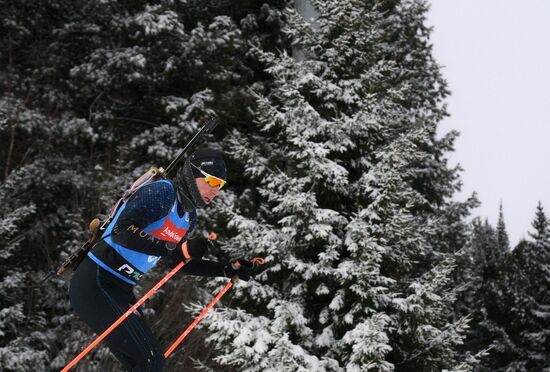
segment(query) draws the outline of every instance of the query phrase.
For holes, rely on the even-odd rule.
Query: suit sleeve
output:
[[[224,269],[225,265],[219,262],[201,259],[193,259],[185,265],[182,270],[185,274],[197,276],[218,277],[225,277]]]
[[[125,208],[119,217],[111,235],[112,240],[116,243],[129,249],[150,255],[159,256],[166,256],[170,254],[171,243],[161,240],[146,233],[143,229],[151,223],[160,219],[169,213],[175,201],[175,194],[174,189],[171,183],[161,182],[155,182],[142,187],[133,194],[127,202]]]

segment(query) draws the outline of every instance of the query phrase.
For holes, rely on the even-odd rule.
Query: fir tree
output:
[[[550,224],[548,219],[544,211],[541,203],[539,202],[537,206],[535,217],[532,222],[532,226],[535,232],[529,232],[529,236],[534,240],[535,244],[544,245],[550,240]]]
[[[455,132],[438,141],[434,137],[438,121],[446,114],[441,102],[447,91],[431,55],[428,40],[429,31],[424,25],[425,2],[415,1],[364,3],[353,1],[314,1],[319,14],[320,31],[316,32],[290,8],[285,13],[289,25],[283,29],[305,58],[298,62],[286,54],[257,51],[274,81],[268,90],[258,92],[255,124],[245,132],[234,130],[230,138],[230,149],[235,159],[240,159],[246,187],[240,194],[226,197],[223,207],[234,206],[235,212],[225,212],[231,238],[225,241],[223,248],[234,256],[257,255],[266,256],[269,267],[253,282],[239,285],[230,308],[219,309],[206,322],[219,364],[249,371],[366,370],[437,370],[455,365],[457,344],[461,343],[466,325],[464,319],[449,323],[455,292],[452,288],[453,252],[461,247],[446,241],[443,229],[436,229],[437,221],[451,215],[449,198],[458,187],[456,169],[448,168],[444,154],[451,150]],[[459,223],[464,213],[447,220]]]
[[[497,224],[497,238],[498,254],[506,254],[510,249],[510,245],[508,236],[505,225],[504,218],[502,202],[501,201],[499,211],[499,216]]]
[[[490,348],[489,354],[482,359],[482,370],[501,371],[521,371],[544,370],[548,365],[548,321],[549,317],[547,276],[545,272],[548,262],[543,250],[545,231],[547,227],[546,218],[540,204],[533,223],[536,232],[532,234],[536,242],[521,241],[511,252],[506,253],[505,248],[499,241],[499,231],[493,229],[486,221],[483,225],[479,220],[475,220],[472,235],[470,281],[467,282],[460,301],[461,314],[472,312],[472,327],[464,349],[474,352]],[[503,226],[501,213],[499,225]]]
[[[40,287],[40,280],[53,263],[51,252],[73,244],[84,237],[79,225],[87,211],[82,209],[82,214],[73,212],[89,199],[90,187],[85,181],[86,172],[79,164],[85,163],[76,149],[90,144],[93,134],[85,124],[59,109],[70,104],[67,95],[56,85],[55,74],[48,61],[53,57],[47,51],[54,38],[52,34],[67,20],[61,13],[64,2],[53,1],[48,3],[2,2],[0,6],[5,12],[2,23],[0,53],[0,88],[3,92],[0,102],[0,146],[2,177],[0,185],[0,203],[4,206],[0,215],[0,232],[2,263],[0,271],[2,314],[0,340],[0,363],[5,371],[45,370],[58,367],[52,362],[59,344],[66,341],[63,326],[70,318],[62,284],[57,281],[46,287]]]
[[[499,335],[504,332],[492,319],[490,314],[498,314],[497,305],[503,301],[498,301],[498,286],[502,263],[494,253],[497,245],[496,231],[486,220],[482,222],[481,218],[477,217],[471,222],[470,233],[464,254],[460,257],[458,270],[462,272],[461,281],[459,282],[461,290],[455,308],[458,317],[469,316],[471,320],[462,351],[465,355],[471,355],[479,353],[484,353],[492,346],[494,339],[500,339]]]
[[[539,369],[550,368],[550,263],[550,227],[541,203],[539,202],[532,225],[535,232],[529,234],[534,241],[529,250],[525,253],[527,257],[524,271],[529,280],[523,288],[532,299],[528,307],[524,310],[529,321],[526,327],[521,330],[521,335],[524,339],[527,351],[526,366],[531,369]]]

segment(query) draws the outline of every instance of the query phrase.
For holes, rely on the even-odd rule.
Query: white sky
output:
[[[530,230],[537,203],[540,199],[548,217],[550,209],[550,0],[431,0],[432,7],[428,17],[428,24],[433,26],[432,40],[435,58],[443,67],[443,72],[452,93],[447,102],[451,117],[444,120],[441,126],[442,131],[457,129],[462,133],[456,144],[456,152],[450,157],[453,164],[460,163],[465,170],[462,175],[464,186],[459,198],[463,199],[475,190],[483,205],[473,213],[488,218],[493,225],[497,222],[499,201],[503,201],[505,223],[513,246]]]

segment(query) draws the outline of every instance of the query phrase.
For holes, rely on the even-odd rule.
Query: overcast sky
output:
[[[550,1],[543,0],[431,0],[432,7],[428,17],[428,24],[433,26],[432,40],[436,59],[443,67],[443,72],[452,93],[447,102],[451,117],[443,120],[441,130],[457,129],[462,133],[456,144],[456,152],[450,157],[453,163],[460,163],[465,170],[462,175],[463,192],[457,196],[462,199],[476,190],[482,206],[473,213],[488,218],[491,223],[496,224],[500,199],[503,203],[505,220],[512,245],[515,245],[530,230],[537,203],[541,201],[548,217],[550,215]]]

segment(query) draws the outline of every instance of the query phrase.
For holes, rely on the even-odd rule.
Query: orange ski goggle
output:
[[[215,176],[209,174],[205,172],[200,168],[191,163],[192,166],[199,170],[204,177],[205,182],[211,187],[217,187],[219,191],[225,185],[226,181],[222,179]]]

